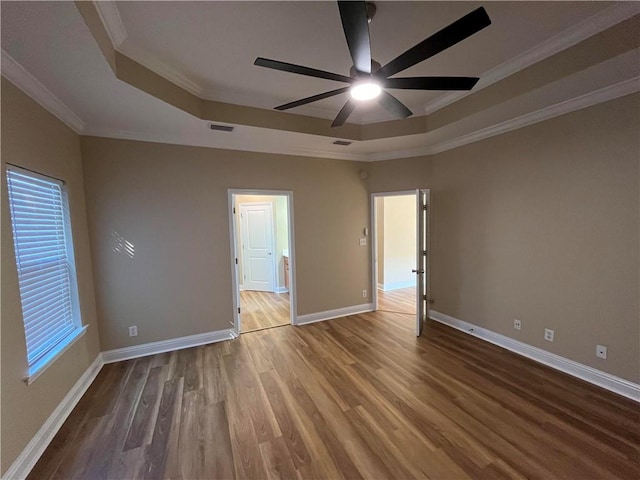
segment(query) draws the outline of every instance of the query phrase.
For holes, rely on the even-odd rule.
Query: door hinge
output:
[[[238,260],[236,257],[235,259],[235,263],[237,266],[238,262]]]
[[[429,207],[425,204],[424,206],[423,204],[423,210],[427,210],[428,208]]]
[[[427,252],[425,249],[423,252],[424,257],[425,256],[427,256]]]
[[[422,298],[423,301],[427,301],[427,296],[425,295],[423,295]]]
[[[236,212],[236,208],[234,206],[233,208],[233,214],[237,213]]]
[[[238,308],[238,314],[242,313],[241,312],[241,308],[239,306]]]

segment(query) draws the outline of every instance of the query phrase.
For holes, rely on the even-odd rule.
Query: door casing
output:
[[[239,285],[238,266],[235,261],[240,253],[237,250],[236,233],[239,226],[238,222],[239,212],[234,215],[234,195],[286,196],[287,200],[288,229],[289,245],[289,280],[290,320],[292,325],[297,325],[297,312],[296,271],[295,248],[293,191],[248,189],[228,189],[228,202],[229,224],[231,264],[232,293],[233,307],[233,320],[229,322],[234,336],[239,336],[241,329],[241,320],[238,312],[240,296]]]
[[[372,295],[372,303],[375,312],[379,309],[378,298],[378,293],[377,289],[378,283],[377,260],[377,241],[376,218],[377,214],[375,204],[377,198],[397,196],[413,196],[417,199],[417,190],[427,192],[427,199],[430,209],[430,190],[421,188],[416,190],[409,190],[371,193],[370,209],[371,255],[372,281],[371,289]],[[430,275],[429,256],[427,256],[426,261],[425,281],[427,282],[427,299],[430,299],[430,287],[431,279]],[[427,224],[426,235],[427,250],[429,250],[430,240],[430,228]],[[418,243],[416,238],[415,250],[418,251]],[[431,215],[426,216],[430,222]],[[418,230],[418,225],[415,226]]]

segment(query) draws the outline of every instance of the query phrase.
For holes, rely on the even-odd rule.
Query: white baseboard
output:
[[[347,307],[326,311],[302,315],[297,315],[296,325],[301,325],[323,321],[351,315],[373,311],[374,307],[372,303],[364,304]]]
[[[176,338],[106,351],[102,353],[104,363],[110,363],[161,353],[228,340],[237,338],[232,329],[226,329]]]
[[[6,472],[2,478],[6,480],[22,479],[26,478],[76,405],[99,373],[104,364],[101,353],[96,358],[74,385],[20,454]]]
[[[430,311],[430,318],[466,333],[484,340],[548,366],[636,401],[640,403],[640,385],[588,366],[524,343],[445,314],[435,311]]]
[[[383,284],[382,283],[381,289],[384,291],[388,291],[416,286],[416,279],[408,281],[400,282],[394,282]]]
[[[289,291],[289,289],[285,287],[277,287],[275,291],[275,293],[288,293]]]

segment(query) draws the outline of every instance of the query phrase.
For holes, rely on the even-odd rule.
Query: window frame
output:
[[[16,264],[16,270],[21,307],[22,323],[25,334],[25,342],[27,370],[24,380],[29,385],[50,366],[72,345],[85,334],[88,325],[82,325],[77,276],[71,224],[71,215],[66,181],[11,164],[6,164],[5,178],[7,183],[7,196],[10,213],[10,218],[14,251],[13,257]],[[20,286],[21,272],[18,262],[18,252],[16,240],[16,232],[14,222],[14,204],[10,177],[12,172],[37,180],[55,184],[59,187],[60,191],[61,208],[66,262],[69,275],[69,302],[71,309],[71,320],[73,329],[61,338],[36,359],[30,363],[26,337],[26,328],[23,310],[23,293]],[[59,294],[66,295],[61,288]]]

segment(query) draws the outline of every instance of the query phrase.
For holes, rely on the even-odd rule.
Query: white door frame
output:
[[[398,196],[406,196],[410,195],[416,198],[417,194],[415,189],[413,190],[409,190],[386,192],[381,192],[371,193],[371,239],[371,243],[372,247],[371,252],[372,278],[372,300],[374,311],[378,311],[378,272],[377,265],[378,261],[377,254],[377,234],[376,225],[377,215],[375,203],[376,199],[380,198]],[[429,268],[426,273],[428,281],[430,276]],[[427,229],[427,234],[430,235],[430,229]],[[430,189],[418,189],[428,191]],[[429,242],[428,237],[426,242]],[[429,281],[428,286],[431,285]]]
[[[238,267],[236,261],[238,257],[236,237],[236,232],[238,227],[234,213],[234,195],[286,196],[287,200],[287,212],[288,228],[289,250],[289,282],[290,316],[291,324],[296,326],[297,322],[296,266],[295,254],[294,216],[293,197],[293,191],[248,189],[228,189],[228,202],[229,222],[231,265],[233,312],[233,334],[237,337],[241,332],[240,317],[238,312],[240,295],[239,288]]]
[[[272,254],[271,255],[271,261],[272,269],[271,282],[273,286],[273,292],[277,292],[277,281],[278,269],[276,263],[277,255],[274,254],[276,250],[276,238],[275,240],[276,231],[275,218],[272,204],[268,202],[247,202],[239,204],[240,212],[237,213],[242,214],[242,206],[267,206],[271,211],[271,235],[270,237]],[[243,273],[246,272],[246,266],[247,264],[245,256],[245,248],[240,253],[242,259],[243,269]],[[240,231],[244,234],[241,219],[240,226]],[[244,280],[242,284],[244,287]]]

